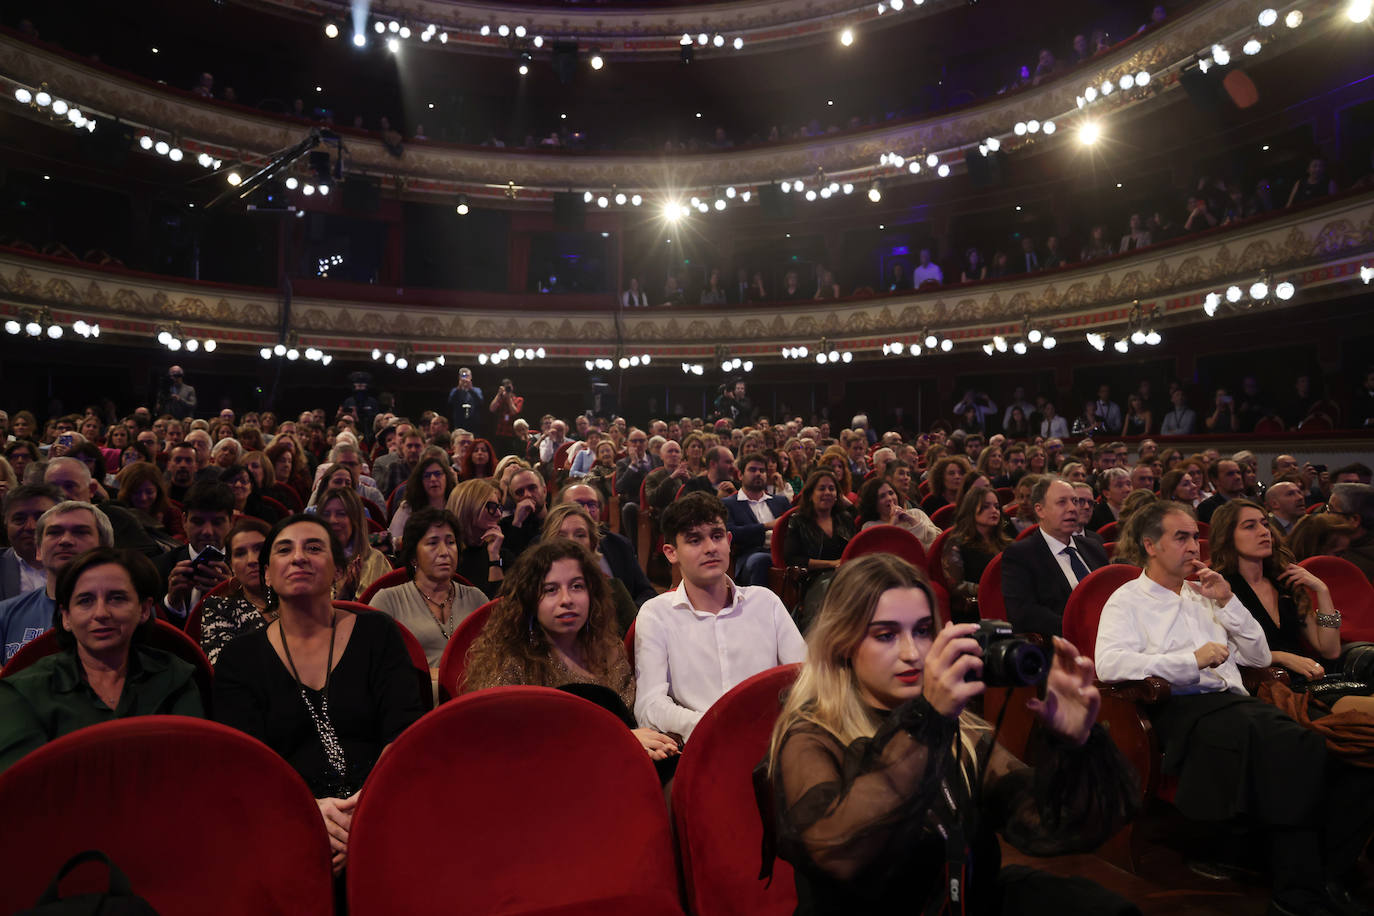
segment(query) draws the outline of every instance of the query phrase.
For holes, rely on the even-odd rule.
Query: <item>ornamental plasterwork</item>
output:
[[[1043,275],[896,297],[727,309],[653,309],[625,311],[620,318],[625,340],[664,356],[708,351],[718,343],[757,346],[761,352],[786,344],[814,345],[823,336],[836,341],[915,334],[927,328],[963,338],[986,336],[1019,324],[1026,315],[1045,327],[1085,326],[1119,318],[1134,299],[1182,310],[1181,320],[1203,320],[1198,301],[1177,302],[1235,282],[1246,286],[1267,269],[1278,278],[1374,250],[1374,196],[1373,192],[1225,232],[1213,233],[1194,242]],[[188,333],[233,335],[244,343],[274,342],[280,314],[278,298],[270,291],[234,291],[146,276],[124,275],[46,259],[0,253],[0,315],[9,316],[24,306],[47,305],[60,321],[121,319],[127,332],[154,331],[159,323],[180,321]],[[378,343],[408,342],[417,350],[460,352],[522,342],[547,345],[555,356],[575,357],[591,348],[610,349],[617,338],[609,295],[605,312],[569,312],[527,307],[532,297],[510,295],[510,307],[441,309],[296,297],[291,325],[303,344],[339,349],[369,350]],[[1313,279],[1308,286],[1337,281]]]
[[[411,191],[450,193],[459,189],[493,193],[513,182],[525,198],[545,196],[553,190],[618,187],[625,191],[658,189],[670,183],[678,188],[757,183],[812,176],[819,166],[832,174],[857,169],[875,170],[880,156],[889,151],[949,150],[1006,132],[1017,120],[1049,118],[1076,111],[1075,97],[1088,85],[1182,59],[1221,37],[1254,24],[1255,4],[1250,0],[1217,0],[1169,21],[1162,28],[1096,60],[1093,66],[1029,90],[995,98],[942,117],[788,144],[719,153],[673,156],[598,156],[408,144],[401,159],[391,156],[377,139],[347,136],[351,170],[404,180]],[[175,134],[188,144],[207,144],[224,158],[259,159],[303,138],[307,126],[169,92],[155,84],[112,75],[99,67],[29,45],[10,35],[0,35],[0,74],[35,85],[47,81],[51,90],[77,102],[86,110]],[[1314,20],[1283,39],[1287,46],[1318,37],[1322,26]],[[1096,103],[1103,112],[1121,107],[1126,92]],[[1178,87],[1175,79],[1158,79],[1151,90],[1167,92]]]

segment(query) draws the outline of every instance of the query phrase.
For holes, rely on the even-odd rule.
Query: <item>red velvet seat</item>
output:
[[[1019,533],[1015,539],[1019,541],[1031,536],[1039,529],[1039,524],[1035,525],[1032,525]]]
[[[770,588],[776,593],[790,612],[795,607],[800,599],[800,583],[806,574],[806,567],[788,567],[784,558],[784,549],[790,520],[797,510],[795,507],[789,509],[776,519],[770,546],[771,564],[769,578]]]
[[[1324,582],[1330,590],[1334,607],[1340,611],[1342,616],[1340,635],[1342,641],[1374,641],[1374,588],[1360,569],[1348,561],[1338,557],[1315,556],[1302,561],[1300,565],[1307,569]]]
[[[940,506],[930,517],[933,524],[942,530],[948,530],[952,525],[954,521],[954,516],[957,508],[953,503]]]
[[[624,644],[627,658],[631,671],[635,672],[635,645],[634,641],[635,631],[635,622],[632,621],[624,637]]]
[[[1000,503],[1004,505],[1013,503],[1015,499],[1014,487],[995,487],[995,492],[997,495]]]
[[[384,530],[388,520],[387,512],[386,508],[371,500],[364,499],[362,501],[369,518],[381,524]]]
[[[411,664],[415,668],[421,696],[421,702],[426,711],[433,709],[434,701],[431,675],[425,651],[416,638],[406,627],[398,622],[393,621],[405,647]],[[344,601],[334,601],[333,606],[338,609],[349,610],[355,612],[367,612],[382,613],[364,602]]]
[[[944,571],[943,564],[944,549],[950,538],[951,531],[946,530],[941,533],[932,543],[927,553],[927,572],[931,581],[941,586],[947,593],[950,589],[950,585]]]
[[[1120,524],[1118,521],[1112,521],[1097,529],[1097,533],[1101,536],[1104,541],[1114,541],[1119,538]]]
[[[260,494],[260,497],[265,505],[277,513],[279,519],[285,518],[295,513],[292,509],[281,501],[265,494]]]
[[[61,865],[74,854],[91,848],[105,851],[130,880],[133,890],[161,913],[195,913],[199,916],[237,916],[248,913],[331,916],[333,909],[328,840],[317,807],[304,781],[283,759],[260,742],[232,728],[209,721],[176,716],[141,716],[90,726],[57,739],[32,752],[0,776],[0,803],[7,839],[0,890],[0,913],[30,908]],[[82,867],[62,885],[66,895],[104,890],[105,871]]]
[[[429,916],[442,910],[490,914],[681,914],[667,810],[655,769],[638,741],[619,719],[598,706],[562,691],[536,687],[500,687],[461,697],[415,723],[393,743],[374,768],[353,816],[346,893],[351,916]]]
[[[497,602],[493,600],[480,606],[461,622],[448,641],[441,659],[439,671],[439,702],[443,703],[449,699],[461,695],[466,669],[467,652],[480,634]]]
[[[1002,587],[1002,555],[999,551],[989,563],[979,580],[978,593],[978,606],[980,618],[1006,620],[1006,610]]]
[[[895,525],[882,524],[860,530],[846,545],[841,558],[841,564],[856,557],[874,553],[889,553],[897,556],[922,569],[926,568],[927,558],[925,548],[917,537],[909,531]]]
[[[196,670],[195,679],[202,698],[202,704],[208,716],[211,710],[213,671],[207,657],[198,644],[179,629],[161,620],[154,619],[152,628],[147,634],[147,645],[169,653],[191,664]],[[7,677],[25,669],[45,656],[61,651],[55,630],[49,630],[22,647],[0,671],[0,677]]]
[[[672,808],[689,909],[696,916],[782,916],[794,912],[797,902],[791,866],[781,860],[775,861],[771,884],[758,879],[762,826],[755,801],[751,771],[768,751],[772,731],[781,707],[780,695],[792,685],[801,666],[789,665],[766,670],[743,681],[714,703],[696,726],[679,763],[673,785]]]
[[[1114,557],[1117,541],[1108,541],[1104,543],[1104,550],[1110,562]]]

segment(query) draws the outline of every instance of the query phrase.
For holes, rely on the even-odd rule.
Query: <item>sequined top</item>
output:
[[[237,585],[226,593],[207,595],[201,607],[201,628],[200,643],[211,664],[215,665],[223,648],[236,638],[263,628],[270,620],[249,601],[241,586]]]

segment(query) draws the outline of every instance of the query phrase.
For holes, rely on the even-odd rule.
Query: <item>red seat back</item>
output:
[[[954,517],[957,507],[951,503],[940,507],[930,516],[932,523],[942,530],[948,530],[952,525],[954,521]]]
[[[1078,649],[1079,653],[1091,659],[1095,656],[1096,639],[1101,613],[1106,602],[1117,589],[1140,576],[1142,572],[1138,567],[1122,564],[1111,564],[1092,572],[1073,589],[1066,604],[1063,620],[1063,636]]]
[[[202,704],[208,716],[211,709],[213,670],[205,654],[197,643],[179,629],[161,620],[154,619],[152,628],[146,632],[146,645],[169,653],[191,664],[195,669],[195,679],[202,698]],[[49,630],[21,648],[0,671],[0,677],[7,677],[25,669],[45,656],[61,651],[55,630]]]
[[[624,637],[624,644],[627,658],[631,671],[635,672],[635,650],[634,652],[635,621],[632,621]]]
[[[1254,433],[1260,435],[1271,435],[1284,432],[1284,424],[1279,419],[1272,417],[1265,417],[1257,422],[1254,429]]]
[[[1104,550],[1109,560],[1113,560],[1117,542],[1115,541],[1104,542]]]
[[[995,492],[998,497],[1000,503],[1003,505],[1014,503],[1015,497],[1014,487],[995,487]]]
[[[1019,533],[1016,538],[1017,541],[1024,539],[1033,535],[1039,528],[1039,524],[1034,524]]]
[[[781,695],[795,681],[800,665],[774,667],[744,680],[714,703],[698,723],[679,763],[673,785],[672,807],[689,908],[696,916],[783,916],[796,910],[797,900],[791,866],[781,860],[775,861],[772,881],[767,886],[757,878],[762,829],[752,783],[752,770],[768,751],[772,730],[781,708]]]
[[[1342,617],[1340,636],[1343,641],[1374,641],[1374,587],[1359,568],[1343,558],[1327,556],[1315,556],[1302,561],[1300,565],[1309,570],[1327,585],[1331,593],[1333,605],[1340,610]]]
[[[788,527],[792,516],[797,511],[795,507],[789,509],[776,519],[770,544],[771,566],[777,569],[785,568],[784,551]]]
[[[407,569],[402,568],[392,570],[377,579],[362,592],[357,600],[364,604],[369,604],[374,596],[383,589],[404,584],[410,580],[410,575]]]
[[[943,568],[943,555],[945,547],[949,540],[952,531],[945,530],[932,543],[927,555],[927,570],[929,579],[947,592],[949,591],[949,583]]]
[[[1112,521],[1097,529],[1097,533],[1106,541],[1110,540],[1113,541],[1117,540],[1119,536],[1120,524],[1118,521]]]
[[[395,741],[374,767],[354,814],[350,835],[347,877],[348,911],[354,916],[434,913],[437,901],[460,901],[463,913],[681,913],[668,817],[658,778],[646,752],[621,721],[601,707],[561,691],[537,687],[500,687],[461,697],[417,721]]]
[[[285,518],[293,514],[293,510],[283,502],[273,497],[263,494],[259,495],[265,505],[276,512],[280,518]]]
[[[925,549],[918,538],[908,530],[894,525],[883,524],[865,528],[848,541],[842,554],[841,563],[860,556],[875,553],[889,553],[897,556],[922,569],[926,568],[927,558]]]
[[[986,567],[979,581],[978,590],[978,605],[980,617],[988,619],[1007,620],[1004,597],[1002,591],[1002,554],[999,552]]]
[[[161,913],[193,911],[204,916],[270,913],[331,916],[333,907],[328,841],[318,809],[304,781],[276,752],[240,731],[211,721],[175,716],[139,716],[83,728],[39,747],[0,776],[0,805],[8,841],[0,890],[0,913],[29,909],[66,859],[83,850],[100,849],[127,875],[134,891]],[[64,895],[105,891],[108,881],[104,871],[82,866],[63,885]]]
[[[1199,538],[1204,539],[1208,538],[1210,533],[1210,526],[1207,522],[1199,521],[1197,523]]]
[[[480,634],[497,602],[493,600],[482,605],[461,621],[449,640],[441,657],[439,679],[439,698],[440,704],[462,692],[466,670],[467,652]]]

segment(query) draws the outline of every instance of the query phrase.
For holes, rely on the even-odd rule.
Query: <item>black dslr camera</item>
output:
[[[979,643],[983,653],[983,666],[982,679],[987,687],[1010,687],[1033,686],[1046,680],[1050,669],[1050,660],[1041,648],[1024,638],[1015,635],[1010,624],[1004,621],[983,619],[977,622],[978,629],[970,636]],[[970,674],[967,680],[979,680],[976,675]]]

